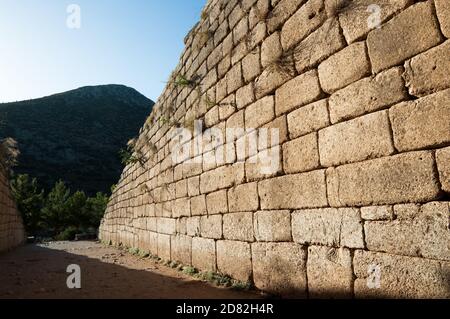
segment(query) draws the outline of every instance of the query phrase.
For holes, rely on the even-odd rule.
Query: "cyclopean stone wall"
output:
[[[24,243],[25,237],[25,233],[22,219],[10,192],[9,183],[8,179],[4,172],[3,168],[0,165],[0,252],[6,251]]]
[[[271,293],[302,297],[349,297],[450,298],[450,232],[449,228],[450,156],[450,1],[374,0],[210,0],[203,12],[201,20],[185,39],[186,46],[179,63],[135,144],[135,153],[112,196],[100,229],[101,238],[112,243],[146,250],[163,258],[226,274],[243,281],[249,280],[258,288]],[[180,145],[190,145],[191,157],[181,164],[173,155]],[[197,135],[204,134],[202,142],[195,143],[175,134],[183,128]],[[242,136],[219,138],[220,133],[231,128],[246,129]],[[272,156],[273,170],[263,170],[263,152]],[[271,144],[253,143],[268,135],[261,128],[272,128]]]

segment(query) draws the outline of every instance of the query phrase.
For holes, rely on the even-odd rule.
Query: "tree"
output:
[[[105,193],[98,192],[95,197],[91,197],[87,199],[86,204],[85,211],[88,217],[89,222],[89,226],[98,228],[100,224],[102,218],[105,212],[109,198]]]
[[[36,178],[30,179],[29,175],[25,174],[15,176],[11,181],[11,190],[23,218],[25,226],[28,232],[33,234],[40,229],[41,211],[44,201],[44,191],[38,187],[38,184]]]
[[[68,201],[70,197],[70,189],[67,188],[64,182],[58,181],[48,195],[46,200],[45,205],[42,210],[42,215],[44,223],[48,230],[53,230],[57,234],[61,232],[68,224],[71,218],[68,215]]]

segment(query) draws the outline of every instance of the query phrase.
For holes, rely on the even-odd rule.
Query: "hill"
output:
[[[123,168],[118,155],[119,150],[125,146],[128,140],[136,136],[155,103],[133,89],[122,85],[103,85],[86,87],[42,98],[18,102],[0,104],[0,116],[2,123],[0,130],[0,138],[11,137],[17,141],[20,153],[15,173],[26,173],[38,178],[42,185],[47,189],[60,179],[66,181],[71,188],[83,190],[90,194],[100,191],[106,192],[110,190],[111,185],[117,182]]]

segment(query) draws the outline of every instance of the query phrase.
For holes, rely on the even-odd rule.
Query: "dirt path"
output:
[[[0,298],[188,298],[192,299],[199,298],[258,298],[262,297],[256,292],[246,292],[216,287],[210,284],[192,278],[174,269],[161,265],[150,259],[143,259],[112,247],[105,247],[98,243],[92,242],[55,242],[43,245],[27,245],[5,254],[0,255]],[[66,267],[71,264],[78,264],[81,268],[81,281],[82,289],[68,289],[66,283],[67,278]]]

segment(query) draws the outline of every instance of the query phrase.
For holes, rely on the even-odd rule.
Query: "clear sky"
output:
[[[57,93],[88,85],[109,84],[123,84],[134,88],[155,101],[164,87],[170,73],[176,66],[184,46],[183,39],[190,29],[200,18],[200,13],[207,0],[13,0],[0,0],[0,102],[8,102],[40,97]],[[81,21],[80,28],[72,28],[77,26],[77,12],[68,10],[70,4],[79,5]]]

